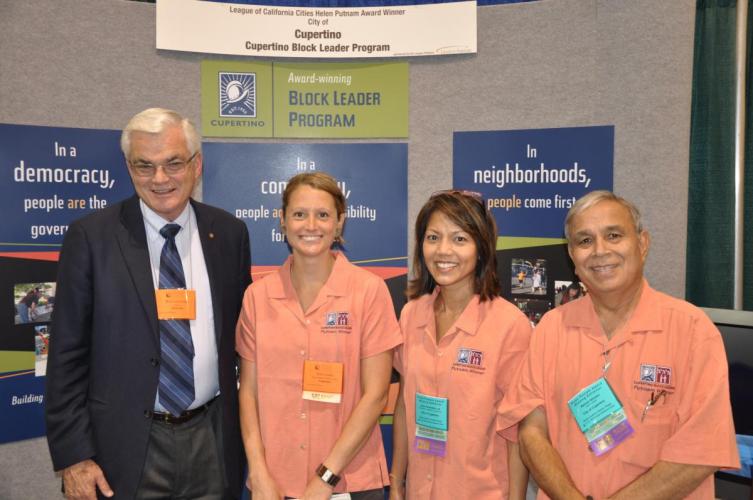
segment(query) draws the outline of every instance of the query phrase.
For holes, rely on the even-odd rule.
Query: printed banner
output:
[[[7,218],[8,223],[0,225],[0,252],[57,250],[62,241],[68,222],[125,197],[132,193],[132,187],[119,145],[120,131],[96,130],[0,124],[0,165],[4,174],[0,187],[3,195],[0,199],[0,210]]]
[[[205,137],[360,138],[385,138],[408,137],[408,63],[367,64],[363,63],[284,63],[205,60],[202,64],[202,129]]]
[[[350,261],[368,268],[386,279],[406,274],[407,230],[406,224],[407,202],[407,144],[267,144],[205,143],[204,148],[204,200],[208,203],[225,209],[247,223],[251,237],[252,263],[255,277],[278,267],[290,254],[280,227],[281,197],[288,179],[300,171],[324,171],[336,178],[347,200],[347,216],[344,231],[345,253]]]
[[[49,323],[55,302],[57,261],[60,245],[70,222],[88,213],[125,198],[132,193],[132,187],[119,145],[120,132],[111,130],[96,130],[0,124],[0,168],[3,178],[0,184],[0,211],[4,214],[5,223],[0,226],[0,286],[12,301],[0,309],[0,412],[3,416],[3,424],[0,428],[0,443],[44,435],[44,376],[46,372],[47,345],[52,334]]]
[[[498,270],[505,297],[515,303],[536,323],[547,310],[587,293],[573,273],[565,244],[563,226],[568,209],[582,195],[597,189],[612,190],[614,126],[580,127],[502,131],[458,132],[454,134],[453,159],[453,187],[481,193],[498,226]]]
[[[242,4],[193,0],[156,0],[156,49],[248,56],[314,58],[374,58],[476,53],[476,1],[469,1],[412,5],[369,7],[294,7]]]

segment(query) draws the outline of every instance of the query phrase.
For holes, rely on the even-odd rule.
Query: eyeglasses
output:
[[[158,167],[162,167],[163,171],[168,175],[176,175],[182,173],[191,162],[195,159],[198,154],[198,150],[186,160],[174,159],[166,163],[157,164],[148,162],[136,161],[138,162],[128,162],[136,176],[146,178],[152,177],[156,174]]]

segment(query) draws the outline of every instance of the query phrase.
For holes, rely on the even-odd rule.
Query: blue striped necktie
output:
[[[174,415],[179,415],[189,407],[195,398],[194,377],[193,368],[194,348],[191,336],[189,319],[171,319],[169,320],[160,320],[160,333],[161,359],[159,381],[159,401],[168,412]],[[171,223],[165,225],[159,232],[165,239],[160,261],[159,289],[186,289],[186,284],[181,259],[175,243],[175,237],[182,227],[177,224]]]

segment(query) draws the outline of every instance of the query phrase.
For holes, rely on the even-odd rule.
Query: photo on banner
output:
[[[0,183],[0,209],[7,219],[0,227],[0,286],[8,299],[0,311],[0,412],[3,416],[3,424],[0,428],[0,443],[42,436],[44,432],[44,378],[46,371],[47,348],[52,334],[49,325],[55,302],[58,253],[69,223],[87,214],[121,200],[132,193],[132,187],[119,145],[120,131],[0,124],[0,163],[4,177]]]
[[[205,137],[314,138],[404,138],[408,136],[409,64],[402,62],[370,63],[289,63],[204,60],[201,65],[202,101],[202,129]]]
[[[601,189],[611,190],[613,184],[614,126],[589,126],[558,128],[498,131],[471,131],[455,132],[453,140],[453,187],[481,193],[498,226],[497,257],[503,296],[518,306],[535,325],[545,312],[561,303],[563,290],[575,282],[581,296],[588,292],[579,283],[567,253],[563,227],[567,211],[578,198],[591,191]]]

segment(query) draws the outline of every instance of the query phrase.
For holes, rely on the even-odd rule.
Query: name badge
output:
[[[602,455],[617,446],[635,432],[628,421],[623,407],[607,381],[602,377],[592,384],[584,388],[568,401],[568,406],[580,429],[584,434],[591,450],[598,456]]]
[[[303,380],[303,399],[328,403],[340,403],[342,398],[344,364],[336,362],[325,362],[306,360],[304,361]]]
[[[196,320],[196,292],[192,289],[155,289],[158,317],[159,320],[181,319]]]
[[[416,405],[415,420],[416,428],[414,442],[414,448],[415,452],[445,457],[448,433],[448,399],[416,393]]]

